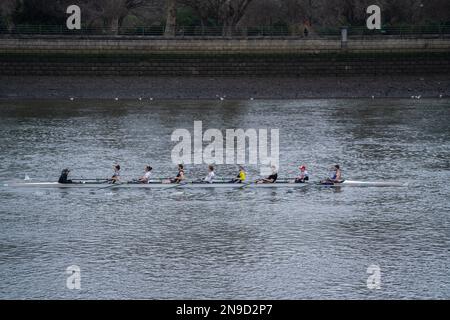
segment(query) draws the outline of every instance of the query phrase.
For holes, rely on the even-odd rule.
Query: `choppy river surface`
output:
[[[450,100],[329,100],[275,101],[192,101],[162,102],[104,101],[0,102],[0,259],[0,298],[59,298],[66,299],[115,298],[288,298],[350,298],[359,299],[450,298]],[[340,163],[346,178],[371,181],[380,180],[410,181],[408,188],[333,188],[212,190],[173,189],[162,191],[135,189],[100,190],[14,189],[4,187],[3,182],[22,178],[27,174],[33,179],[54,181],[63,167],[71,167],[73,177],[105,177],[110,175],[112,163],[120,162],[126,179],[138,177],[146,163],[154,166],[154,177],[174,176],[176,168],[171,160],[171,133],[178,128],[192,129],[195,120],[202,120],[204,129],[255,128],[280,128],[280,177],[292,177],[299,163],[307,163],[313,182],[326,176],[331,165]],[[68,290],[66,268],[73,265],[81,268],[81,290]],[[367,285],[369,265],[380,267],[380,289],[370,290]],[[186,167],[189,177],[203,177],[206,171],[203,164]],[[236,174],[234,165],[217,166],[217,175],[226,177]],[[254,179],[259,173],[257,166],[248,166],[249,176]]]

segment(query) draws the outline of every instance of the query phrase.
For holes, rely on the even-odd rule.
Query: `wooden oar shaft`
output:
[[[108,178],[94,178],[88,179],[76,178],[72,178],[74,179],[70,179],[68,180],[77,181],[106,181],[110,179]]]

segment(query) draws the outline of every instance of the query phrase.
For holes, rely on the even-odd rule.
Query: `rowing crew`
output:
[[[323,184],[330,184],[341,183],[343,182],[341,169],[339,165],[335,165],[331,171],[330,177],[320,182]],[[178,171],[175,177],[161,181],[164,183],[171,184],[178,184],[183,182],[186,178],[184,167],[181,163],[178,166]],[[268,177],[256,180],[256,184],[269,183],[275,183],[278,178],[278,171],[275,165],[271,165],[271,173]],[[298,183],[306,183],[309,179],[309,175],[305,165],[298,166],[299,171],[298,175],[293,182]],[[139,183],[151,183],[151,173],[153,169],[151,166],[147,165],[144,169],[144,174],[135,181]],[[121,168],[119,164],[113,165],[113,173],[111,178],[104,180],[112,184],[120,182],[120,172]],[[239,166],[239,170],[237,176],[230,181],[230,183],[244,183],[248,177],[243,166]],[[197,182],[208,183],[213,183],[216,175],[215,176],[214,166],[210,165],[208,167],[208,172],[205,178]],[[72,183],[72,181],[67,178],[71,170],[65,168],[62,172],[58,182],[63,184]]]

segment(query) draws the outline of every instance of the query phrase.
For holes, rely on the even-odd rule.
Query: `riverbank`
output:
[[[298,78],[263,78],[241,77],[237,78],[181,77],[107,77],[61,76],[57,77],[43,76],[0,76],[0,99],[6,100],[27,99],[68,99],[72,97],[78,99],[151,99],[169,100],[184,99],[218,99],[222,97],[226,99],[292,99],[315,98],[382,98],[411,98],[411,96],[420,96],[426,98],[450,97],[450,76],[444,75],[430,75],[425,77],[411,76],[385,77],[310,77],[306,79]]]

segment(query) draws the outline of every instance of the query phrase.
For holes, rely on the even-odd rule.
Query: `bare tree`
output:
[[[450,1],[446,0],[429,0],[420,4],[424,5],[420,7],[423,16],[421,17],[426,21],[430,21],[445,22],[450,23]]]
[[[120,28],[123,24],[124,19],[134,10],[140,9],[154,4],[155,0],[99,0],[95,1],[89,0],[85,0],[80,3],[84,17],[88,20],[89,24],[99,20],[103,21],[103,24],[108,31],[113,34],[118,34]]]
[[[233,32],[235,27],[243,17],[249,4],[250,4],[252,0],[224,0],[222,6],[221,5],[220,16],[223,27],[223,35],[227,36],[231,36]]]
[[[177,13],[177,0],[167,0],[167,8],[165,34],[166,37],[172,37],[176,35],[176,31]]]
[[[202,22],[202,25],[205,25],[208,18],[214,18],[223,28],[223,35],[227,36],[231,36],[236,26],[241,20],[245,14],[248,7],[253,0],[178,0],[183,4],[188,6],[195,10]]]
[[[166,36],[175,36],[177,20],[177,6],[190,7],[200,21],[200,26],[204,27],[210,25],[221,26],[223,35],[231,36],[237,27],[242,25],[263,26],[271,26],[275,24],[285,25],[296,34],[307,25],[309,29],[316,26],[335,27],[344,25],[355,26],[364,26],[367,17],[366,8],[371,4],[377,4],[382,8],[382,24],[396,26],[403,24],[450,23],[450,0],[376,0],[337,0],[333,1],[321,0],[158,0],[54,0],[50,6],[48,0],[0,0],[0,23],[11,30],[17,24],[63,24],[66,17],[65,9],[70,5],[75,3],[81,7],[83,25],[99,27],[113,34],[117,34],[122,26],[130,24],[139,24],[148,25],[156,22],[160,26],[166,22]]]
[[[254,1],[248,7],[244,16],[238,24],[249,26],[270,26],[276,23],[284,22],[285,15],[284,6],[281,0],[260,0]]]
[[[208,21],[211,20],[216,21],[214,22],[219,23],[220,9],[222,2],[221,0],[178,0],[179,4],[189,7],[194,10],[194,11],[199,18],[202,27],[208,25]]]
[[[14,27],[14,22],[12,18],[12,14],[19,4],[19,0],[1,0],[0,3],[0,19],[6,23],[3,24],[5,24],[8,29],[8,30],[12,30]]]

